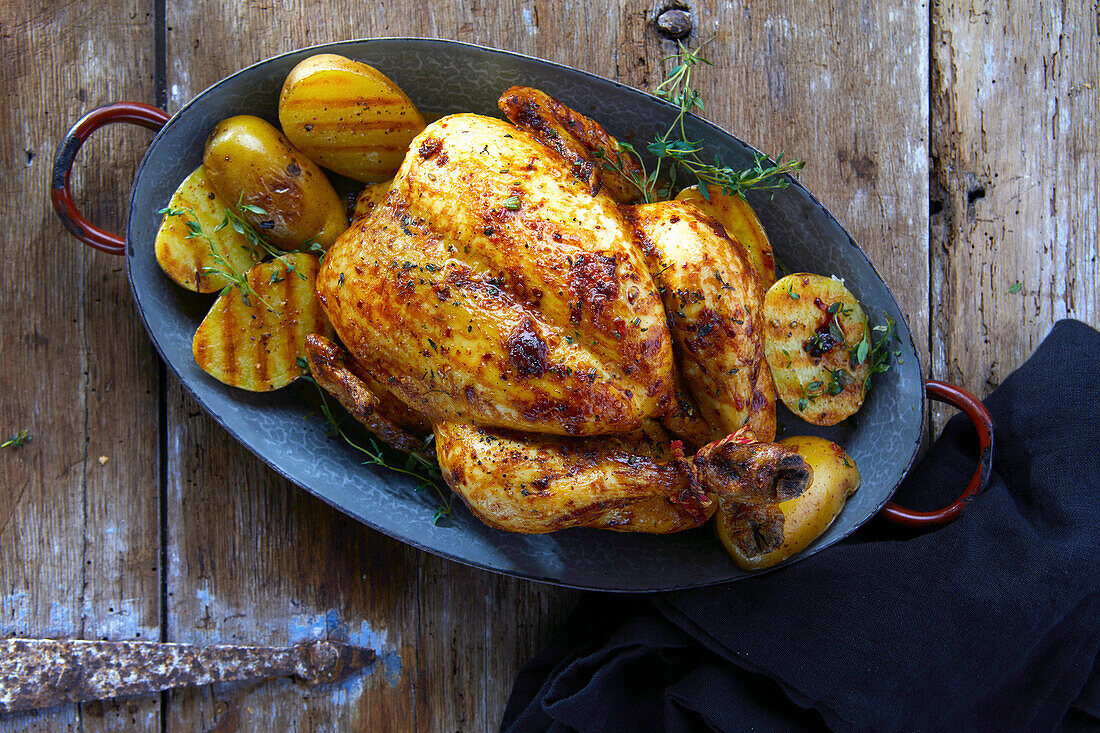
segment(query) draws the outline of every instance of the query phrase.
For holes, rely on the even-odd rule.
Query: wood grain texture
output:
[[[243,730],[293,730],[297,724],[311,730],[398,729],[414,718],[418,587],[415,551],[356,523],[275,475],[197,409],[174,380],[169,390],[169,516],[168,635],[170,640],[197,643],[290,644],[313,638],[335,638],[376,649],[380,660],[367,672],[337,685],[312,689],[292,680],[199,689],[172,694],[168,711],[169,730],[209,729],[227,710],[236,710]]]
[[[927,5],[894,1],[877,3],[829,2],[805,3],[716,3],[700,9],[700,36],[714,39],[704,48],[717,68],[704,70],[708,117],[771,155],[782,153],[807,161],[800,180],[827,206],[864,249],[888,283],[910,323],[918,350],[927,365],[928,314],[927,97]]]
[[[18,450],[0,450],[0,635],[118,639],[159,638],[159,529],[157,498],[157,364],[131,299],[122,260],[84,248],[64,230],[50,208],[48,191],[53,152],[69,126],[93,106],[122,98],[152,101],[153,25],[144,3],[118,2],[5,4],[0,10],[3,62],[0,66],[1,196],[9,229],[0,246],[6,266],[0,337],[6,366],[0,373],[0,434],[28,427],[34,440]],[[93,223],[119,232],[123,224],[130,178],[151,134],[117,125],[94,136],[79,154],[73,176],[73,194]],[[0,730],[128,730],[158,726],[159,700],[150,698],[117,703],[68,706],[0,719]]]
[[[933,179],[936,214],[933,218],[933,375],[959,383],[980,395],[987,394],[1030,355],[1058,318],[1070,317],[1100,325],[1100,243],[1098,138],[1100,113],[1100,32],[1097,3],[940,2],[933,3],[932,24]]]

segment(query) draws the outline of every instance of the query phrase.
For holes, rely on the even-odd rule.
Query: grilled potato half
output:
[[[196,361],[203,370],[223,383],[251,391],[271,391],[287,385],[303,373],[297,361],[306,354],[305,339],[313,332],[333,339],[333,332],[316,296],[315,280],[319,265],[318,258],[306,253],[290,253],[285,256],[254,266],[247,274],[248,289],[231,288],[222,293],[198,328],[193,341],[193,351]]]
[[[271,243],[284,250],[298,249],[311,239],[326,248],[348,227],[348,221],[342,201],[320,168],[304,154],[292,146],[278,129],[259,117],[239,115],[221,121],[213,130],[206,144],[203,161],[209,181],[224,200],[237,208],[237,214]]]
[[[812,481],[800,496],[775,505],[783,516],[782,543],[774,550],[753,556],[748,554],[729,537],[727,526],[723,521],[716,522],[716,529],[720,539],[737,564],[744,570],[756,570],[770,567],[802,551],[823,534],[839,514],[847,500],[860,487],[861,477],[855,462],[841,447],[823,438],[812,436],[794,436],[780,440],[778,444],[797,452],[812,468]]]
[[[172,196],[163,221],[155,239],[155,254],[160,267],[176,283],[189,290],[202,293],[217,292],[228,283],[225,277],[209,270],[221,268],[216,256],[224,259],[234,271],[245,272],[258,260],[246,237],[229,226],[219,228],[225,216],[226,204],[210,183],[202,165],[185,179]],[[202,234],[193,231],[196,227]]]
[[[765,355],[772,372],[778,396],[790,410],[809,422],[818,425],[833,425],[855,413],[862,404],[870,369],[867,359],[871,339],[866,315],[854,296],[839,279],[806,273],[796,273],[780,279],[766,293],[764,303],[764,339]]]
[[[772,248],[763,227],[751,207],[743,197],[736,195],[726,195],[716,188],[708,187],[706,197],[697,185],[683,189],[674,199],[689,202],[706,214],[719,221],[730,238],[738,242],[744,247],[753,268],[760,277],[765,289],[771,286],[776,280],[776,270]]]
[[[424,119],[408,97],[387,77],[371,66],[333,54],[319,54],[304,60],[293,69],[284,82],[279,101],[279,121],[285,133],[292,143],[317,163],[335,172],[364,183],[383,181],[393,177],[400,165],[411,140],[425,128]]]

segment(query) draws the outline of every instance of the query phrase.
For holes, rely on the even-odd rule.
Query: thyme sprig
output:
[[[328,402],[328,396],[312,376],[307,359],[298,356],[297,363],[303,374],[302,378],[313,384],[317,391],[322,414],[327,424],[327,435],[331,438],[340,438],[347,445],[363,454],[366,458],[361,465],[376,465],[411,477],[420,482],[415,491],[422,494],[432,489],[439,501],[432,518],[433,525],[437,525],[441,519],[452,515],[452,504],[450,496],[440,487],[443,481],[438,463],[426,454],[415,452],[406,454],[403,466],[395,451],[384,448],[373,438],[368,439],[369,448],[352,439],[342,426],[340,420]],[[429,435],[424,444],[425,450],[430,449],[435,435]]]
[[[235,212],[226,207],[222,221],[215,230],[215,232],[229,226],[236,232],[244,237],[248,243],[247,247],[254,261],[258,263],[269,257],[279,260],[284,266],[287,273],[295,272],[303,280],[307,279],[305,275],[296,270],[295,266],[286,257],[286,252],[276,247],[266,240]],[[268,212],[261,207],[243,202],[243,191],[237,202],[236,207],[238,212],[267,216]],[[315,241],[309,240],[297,251],[308,252],[320,250],[322,257],[324,250]]]
[[[18,448],[31,441],[32,437],[28,429],[21,429],[14,433],[0,444],[0,448]]]
[[[219,275],[228,282],[219,293],[219,297],[234,288],[238,290],[246,307],[252,307],[251,296],[255,298],[274,314],[281,315],[273,305],[256,292],[247,279],[247,273],[240,273],[219,250],[212,234],[229,227],[246,239],[246,248],[254,263],[260,263],[269,257],[279,260],[284,266],[285,274],[294,273],[303,280],[307,279],[285,255],[286,253],[270,244],[237,214],[228,208],[224,208],[222,221],[214,228],[213,233],[207,233],[198,220],[198,216],[192,207],[169,207],[162,208],[158,213],[167,216],[189,216],[184,222],[188,232],[185,239],[201,238],[207,243],[214,266],[203,266],[199,271],[200,277]],[[239,211],[266,215],[266,211],[260,207],[244,203],[239,200],[236,205]],[[303,251],[311,251],[317,244],[311,240],[303,244]],[[275,272],[270,280],[273,284],[283,279]]]
[[[894,360],[899,365],[903,363],[901,351],[894,346],[898,341],[895,322],[890,316],[885,315],[886,325],[874,326],[872,333],[880,333],[881,337],[872,344],[870,334],[865,334],[862,340],[852,348],[850,356],[850,363],[853,368],[865,362],[869,365],[869,372],[863,383],[863,391],[865,396],[869,388],[871,380],[874,374],[886,372],[890,369]]]
[[[795,176],[804,168],[804,161],[784,161],[781,153],[774,164],[763,154],[756,154],[753,165],[745,170],[725,166],[716,154],[712,162],[704,158],[702,141],[693,140],[688,136],[685,120],[687,115],[697,109],[702,112],[705,108],[701,92],[692,86],[692,72],[700,64],[712,65],[710,61],[679,44],[677,53],[664,59],[662,63],[673,62],[666,77],[654,90],[654,94],[676,105],[680,110],[665,134],[656,137],[646,148],[656,159],[656,166],[648,173],[639,152],[629,143],[619,141],[619,150],[609,153],[600,148],[595,157],[602,158],[605,168],[618,172],[635,188],[646,203],[670,198],[687,185],[698,184],[701,195],[709,200],[708,186],[713,186],[726,195],[744,196],[749,190],[779,190],[789,187],[789,176]],[[642,176],[624,166],[623,151],[635,157],[641,165]]]
[[[190,218],[185,219],[184,223],[188,231],[185,238],[190,239],[201,238],[207,243],[214,266],[205,266],[199,269],[199,277],[216,275],[226,279],[226,284],[219,293],[220,297],[234,288],[239,291],[242,301],[246,307],[252,307],[251,297],[254,296],[272,312],[277,312],[274,307],[257,294],[248,281],[247,274],[238,271],[217,248],[217,244],[212,235],[207,233],[199,221],[194,209],[190,207],[179,208],[170,206],[159,210],[160,214],[172,217],[179,217],[189,214]],[[214,230],[222,229],[221,225]]]

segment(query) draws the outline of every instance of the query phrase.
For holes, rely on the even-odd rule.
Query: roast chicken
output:
[[[810,480],[810,468],[797,454],[774,443],[776,396],[763,352],[762,285],[743,248],[714,220],[686,201],[639,204],[629,178],[637,164],[601,126],[537,90],[515,86],[499,100],[507,120],[472,114],[452,114],[432,124],[414,139],[388,191],[330,247],[317,278],[317,293],[342,346],[315,335],[308,342],[309,363],[316,379],[374,434],[403,451],[421,451],[430,432],[444,479],[480,520],[504,531],[540,533],[581,526],[656,533],[682,531],[707,521],[719,505],[738,524],[740,541],[764,550],[782,538],[782,515],[773,505],[799,494]]]

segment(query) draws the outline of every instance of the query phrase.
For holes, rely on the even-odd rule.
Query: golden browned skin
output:
[[[580,526],[665,534],[697,526],[712,516],[717,501],[767,521],[768,531],[782,535],[782,512],[776,525],[770,505],[804,486],[806,476],[769,442],[774,433],[774,397],[759,342],[761,285],[743,255],[714,221],[689,205],[673,202],[629,208],[616,203],[631,200],[626,179],[601,168],[593,150],[618,150],[618,143],[597,124],[534,89],[512,88],[499,103],[515,124],[470,114],[446,116],[416,137],[386,196],[332,245],[318,276],[318,295],[350,357],[319,341],[310,348],[316,377],[365,425],[400,447],[407,444],[395,419],[380,420],[379,393],[387,393],[432,423],[442,476],[482,522],[511,532],[540,533]],[[690,458],[664,432],[661,421],[692,447],[703,446]],[[726,436],[749,423],[766,442],[743,430],[734,442]],[[680,352],[678,368],[673,362],[673,343]]]
[[[803,457],[790,448],[774,443],[757,441],[750,427],[744,429],[700,448],[691,460],[690,477],[696,491],[725,497],[732,501],[757,505],[773,505],[799,496],[812,479],[813,471]]]
[[[667,411],[671,400],[671,341],[657,289],[618,206],[604,192],[594,196],[573,177],[566,162],[526,133],[503,121],[462,113],[441,119],[416,138],[386,197],[363,222],[345,232],[327,254],[318,278],[318,295],[344,345],[368,373],[386,376],[386,384],[400,399],[435,422],[450,421],[552,434],[591,435],[636,431],[644,418]]]
[[[570,171],[575,178],[586,183],[593,194],[603,189],[618,203],[631,204],[640,200],[640,190],[631,183],[626,174],[637,180],[644,179],[644,173],[638,161],[628,152],[597,122],[577,112],[541,91],[527,87],[516,86],[507,90],[498,101],[498,106],[511,121],[562,156],[570,164]]]
[[[813,475],[799,455],[775,444],[754,442],[750,431],[706,445],[691,460],[670,453],[670,439],[655,421],[647,421],[643,429],[629,435],[571,438],[480,428],[469,424],[441,423],[435,426],[437,453],[444,478],[477,517],[490,526],[513,532],[542,533],[573,527],[593,527],[635,532],[670,533],[698,526],[714,513],[714,496],[723,507],[737,507],[747,514],[767,514],[772,532],[782,540],[783,513],[767,513],[775,502],[801,494]]]
[[[590,438],[572,438],[481,428],[469,424],[437,423],[435,427],[437,453],[445,479],[479,519],[490,526],[512,532],[542,533],[583,526],[667,534],[696,526],[709,519],[713,509],[704,495],[693,493],[687,477],[677,464],[655,459],[669,443],[661,428],[651,421],[646,432]]]
[[[346,353],[335,344],[319,335],[313,334],[306,338],[306,357],[313,377],[318,385],[334,396],[349,413],[381,439],[393,447],[409,452],[420,452],[423,448],[424,423],[419,417],[377,385],[371,390],[368,381],[346,357]]]
[[[677,360],[683,381],[712,431],[710,440],[716,440],[749,424],[760,440],[772,441],[776,427],[775,394],[762,343],[763,332],[762,307],[764,293],[760,281],[742,247],[731,240],[717,222],[688,203],[673,201],[637,206],[630,210],[639,243],[662,293],[670,327],[677,349]]]

